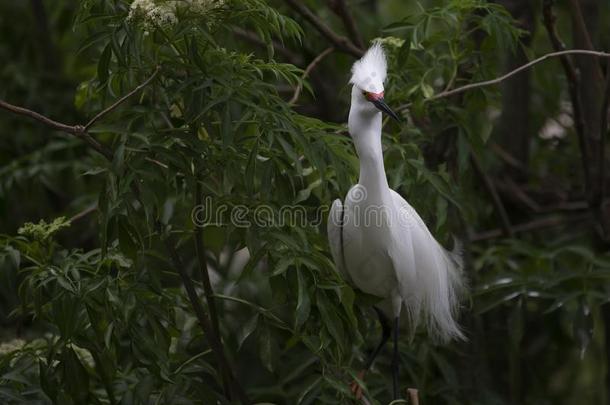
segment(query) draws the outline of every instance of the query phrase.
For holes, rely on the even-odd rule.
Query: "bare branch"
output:
[[[317,56],[307,67],[304,71],[302,76],[301,81],[297,86],[293,95],[293,96],[288,103],[291,105],[295,104],[299,97],[302,90],[303,85],[302,81],[306,79],[314,68],[328,55],[334,51],[334,47],[329,47]]]
[[[69,125],[58,122],[53,120],[34,111],[21,107],[13,105],[2,100],[0,100],[0,108],[2,108],[13,113],[26,116],[32,118],[41,122],[47,126],[57,130],[75,135],[79,133],[83,131],[78,129],[78,125]]]
[[[77,137],[81,139],[111,162],[115,154],[112,151],[92,137],[88,132],[89,128],[97,121],[115,109],[127,99],[135,94],[151,82],[156,76],[160,70],[160,67],[157,67],[154,73],[144,82],[127,94],[119,99],[109,107],[100,112],[85,125],[70,125],[53,120],[41,114],[31,110],[11,104],[0,99],[0,108],[4,109],[13,113],[29,117],[38,121],[53,129],[67,133]]]
[[[94,203],[88,207],[72,216],[69,220],[70,224],[90,214],[91,213],[96,211],[98,207],[97,203]]]
[[[333,12],[341,18],[350,38],[355,45],[361,49],[365,49],[365,46],[359,31],[358,30],[355,21],[352,16],[347,5],[345,0],[328,0],[329,6]]]
[[[590,212],[571,216],[556,216],[556,215],[544,218],[537,219],[529,222],[515,225],[512,228],[515,234],[566,225],[577,223],[586,223],[592,219]],[[495,229],[472,235],[470,239],[473,242],[482,241],[501,237],[505,234],[502,229]]]
[[[578,137],[579,145],[586,189],[590,190],[591,177],[589,165],[590,157],[589,145],[586,138],[582,101],[578,90],[580,81],[579,77],[573,63],[566,55],[562,55],[560,58],[568,83],[568,89],[574,113],[575,130]],[[564,51],[565,47],[557,32],[555,25],[556,18],[552,11],[553,0],[543,0],[543,21],[553,48],[557,51]]]
[[[475,154],[471,152],[471,161],[475,170],[482,180],[487,190],[490,195],[497,214],[500,220],[504,236],[509,237],[513,237],[513,231],[507,212],[501,199],[492,181],[481,166]]]
[[[608,129],[608,111],[610,100],[610,61],[607,61],[606,70],[605,88],[603,98],[601,110],[600,140],[598,160],[600,165],[598,176],[600,193],[599,198],[599,204],[602,205],[606,195],[605,176],[606,165],[605,160],[605,152],[606,140]]]
[[[591,50],[595,50],[583,15],[581,7],[578,0],[569,0],[569,6],[571,13],[573,25],[578,35],[582,38],[582,42],[584,49]],[[595,79],[598,83],[602,81],[602,73],[598,64],[594,70]]]
[[[526,178],[531,176],[532,174],[528,168],[522,162],[517,159],[495,142],[490,142],[489,145],[491,149],[505,164],[518,171],[525,175]]]
[[[610,58],[610,53],[598,51],[592,51],[580,49],[570,49],[546,54],[515,69],[497,78],[469,84],[447,91],[441,92],[430,97],[425,100],[427,102],[448,97],[474,89],[481,88],[498,84],[515,75],[541,62],[550,58],[573,54],[586,55],[597,57],[601,57]],[[399,107],[399,110],[403,111],[408,109],[413,103],[409,103]]]
[[[133,95],[137,93],[149,84],[156,77],[160,70],[160,66],[158,66],[153,73],[149,78],[127,94],[122,97],[110,106],[99,113],[90,120],[84,127],[85,131],[88,131],[92,125],[100,119],[111,112]]]
[[[364,51],[352,43],[348,38],[338,35],[331,29],[303,3],[298,0],[283,0],[301,15],[338,49],[355,57],[358,58],[363,57]]]
[[[86,133],[84,125],[69,125],[55,121],[39,113],[25,108],[13,105],[2,100],[0,100],[0,108],[1,108],[19,115],[27,116],[40,122],[53,129],[73,135],[83,140],[91,147],[109,160],[113,159],[113,152],[107,148]]]

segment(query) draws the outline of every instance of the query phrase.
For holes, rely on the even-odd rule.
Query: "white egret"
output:
[[[384,102],[384,85],[387,69],[385,53],[380,43],[375,43],[352,68],[352,87],[348,129],[354,142],[360,165],[359,182],[350,189],[343,203],[338,199],[333,202],[328,222],[328,236],[332,255],[337,269],[348,282],[362,291],[383,298],[376,308],[383,327],[383,338],[366,364],[362,376],[389,338],[392,328],[394,335],[394,346],[392,366],[394,399],[398,398],[398,338],[401,313],[405,310],[410,327],[414,328],[421,322],[434,340],[446,341],[464,337],[455,320],[459,293],[462,288],[461,261],[459,255],[446,250],[437,242],[413,207],[397,193],[389,188],[384,167],[381,136],[382,132],[382,111],[398,121],[398,116]],[[353,389],[360,394],[361,390],[357,385]],[[387,322],[388,318],[393,320],[392,326]]]

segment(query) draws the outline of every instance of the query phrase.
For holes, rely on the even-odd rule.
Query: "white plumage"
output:
[[[387,62],[384,50],[380,42],[375,42],[362,58],[354,63],[351,70],[352,76],[349,83],[357,86],[364,90],[370,91],[376,93],[383,90],[383,83],[385,82],[387,74]],[[368,86],[369,82],[370,83],[378,88],[372,88]]]
[[[413,207],[397,193],[389,188],[384,168],[381,139],[382,115],[380,110],[393,114],[383,100],[384,83],[387,69],[386,57],[380,44],[376,43],[353,65],[350,83],[353,84],[351,106],[348,123],[349,132],[354,142],[360,163],[360,175],[358,184],[351,188],[343,203],[338,199],[333,202],[328,223],[328,234],[332,255],[337,268],[349,283],[367,293],[384,298],[379,308],[389,317],[397,322],[404,308],[411,328],[422,322],[433,338],[443,341],[464,337],[455,320],[458,303],[458,296],[463,286],[460,256],[447,251],[437,242]]]

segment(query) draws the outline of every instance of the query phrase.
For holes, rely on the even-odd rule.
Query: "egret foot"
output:
[[[355,396],[357,400],[361,400],[363,393],[363,389],[359,382],[355,379],[350,385],[350,389],[351,391]],[[363,382],[366,372],[366,370],[362,370],[357,374],[359,380]]]

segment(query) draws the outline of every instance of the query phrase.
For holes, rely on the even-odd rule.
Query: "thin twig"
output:
[[[572,223],[580,223],[591,220],[591,215],[588,211],[587,213],[580,214],[568,217],[566,216],[552,216],[535,220],[520,224],[513,225],[512,229],[515,234],[538,230],[548,228],[565,225]],[[482,241],[498,238],[504,236],[504,231],[501,229],[495,229],[486,231],[472,235],[469,239],[473,242]]]
[[[538,214],[542,210],[539,204],[535,201],[508,176],[504,181],[498,183],[498,187],[501,191],[505,191],[505,195],[509,198],[511,198],[521,203],[531,211]]]
[[[530,173],[529,169],[521,162],[495,142],[490,142],[489,146],[494,153],[505,163],[515,169],[522,172],[524,174],[529,177]]]
[[[357,28],[355,21],[347,5],[345,0],[328,0],[329,6],[334,13],[341,18],[349,36],[352,41],[355,45],[361,49],[364,49],[365,46],[359,31]]]
[[[357,58],[363,57],[364,51],[352,43],[348,38],[338,35],[330,28],[317,16],[301,1],[297,0],[283,0],[311,24],[326,38],[338,49]]]
[[[288,103],[290,105],[295,104],[299,97],[302,90],[303,85],[303,81],[307,78],[313,69],[328,55],[334,51],[334,47],[329,47],[317,56],[307,67],[304,71],[303,76],[302,74],[301,81],[297,86],[292,97]]]
[[[13,105],[2,100],[0,100],[0,108],[1,108],[19,115],[27,116],[40,122],[53,129],[61,131],[70,134],[79,138],[86,142],[91,147],[98,152],[111,161],[113,157],[112,151],[108,149],[86,133],[85,127],[81,125],[69,125],[55,121],[39,113],[25,108]]]
[[[562,55],[560,59],[568,82],[568,89],[572,105],[574,120],[574,124],[581,154],[581,163],[583,168],[583,172],[585,185],[585,190],[591,190],[591,169],[590,171],[591,156],[590,145],[587,139],[586,128],[584,120],[584,114],[582,101],[579,90],[580,84],[580,78],[572,61],[566,55]],[[551,43],[556,52],[565,50],[565,46],[563,42],[560,38],[555,26],[556,18],[553,12],[553,0],[544,0],[542,13],[543,15],[543,22]],[[591,52],[595,52],[589,49],[584,51]]]
[[[168,169],[169,167],[168,165],[157,160],[149,157],[145,157],[144,160],[145,160],[152,163],[165,169]]]
[[[98,207],[97,203],[95,203],[81,211],[77,213],[69,219],[69,222],[72,223],[90,214],[91,213],[96,211]]]
[[[111,112],[130,97],[137,93],[149,84],[157,75],[160,71],[160,66],[157,66],[155,70],[151,76],[145,81],[139,85],[131,91],[119,99],[109,107],[105,109],[100,112],[95,116],[85,125],[84,130],[86,131],[99,120]]]
[[[500,220],[503,232],[506,237],[512,237],[514,233],[506,210],[502,201],[492,181],[483,169],[475,154],[471,152],[471,161],[475,170],[482,180],[486,188],[492,199],[493,204]]]
[[[427,102],[448,97],[474,89],[499,84],[509,78],[549,58],[558,57],[565,55],[576,54],[610,58],[610,53],[577,49],[570,49],[572,50],[567,50],[549,53],[542,56],[519,67],[497,78],[469,84],[464,86],[447,91],[443,91],[424,100]],[[403,111],[408,109],[413,103],[409,103],[399,107],[399,110]]]
[[[606,70],[605,87],[602,104],[601,117],[599,148],[598,153],[599,165],[600,165],[598,174],[599,178],[599,204],[602,205],[604,201],[606,192],[605,179],[605,172],[606,168],[605,159],[605,152],[606,140],[608,129],[608,109],[610,101],[610,61],[607,61]]]
[[[582,107],[578,91],[578,75],[572,62],[565,54],[560,56],[560,60],[568,82],[568,89],[572,102],[574,114],[575,128],[578,134],[584,134],[584,124],[582,114]],[[565,46],[563,42],[559,37],[555,25],[556,18],[552,10],[552,0],[544,0],[543,7],[543,21],[554,50],[560,52],[565,52]]]
[[[587,28],[585,20],[582,11],[581,6],[578,0],[569,0],[569,6],[571,13],[573,23],[573,27],[575,28],[577,33],[581,36],[583,41],[584,49],[591,50],[595,50],[591,37]],[[598,83],[602,81],[602,73],[599,64],[596,64],[595,69],[595,79]]]
[[[69,125],[55,121],[43,115],[31,110],[21,107],[13,105],[2,100],[0,100],[0,108],[2,108],[13,113],[26,116],[32,118],[41,122],[47,126],[60,131],[75,135],[83,131],[79,129],[79,125]]]
[[[79,124],[75,125],[70,125],[53,120],[41,114],[29,109],[11,104],[0,99],[0,108],[4,109],[13,113],[29,117],[38,121],[53,129],[68,133],[81,139],[96,151],[104,156],[107,160],[112,161],[114,156],[113,152],[94,138],[88,133],[89,128],[98,120],[115,109],[121,104],[139,91],[153,80],[159,72],[160,68],[158,66],[154,73],[144,82],[127,94],[119,99],[109,107],[99,113],[84,126]]]

